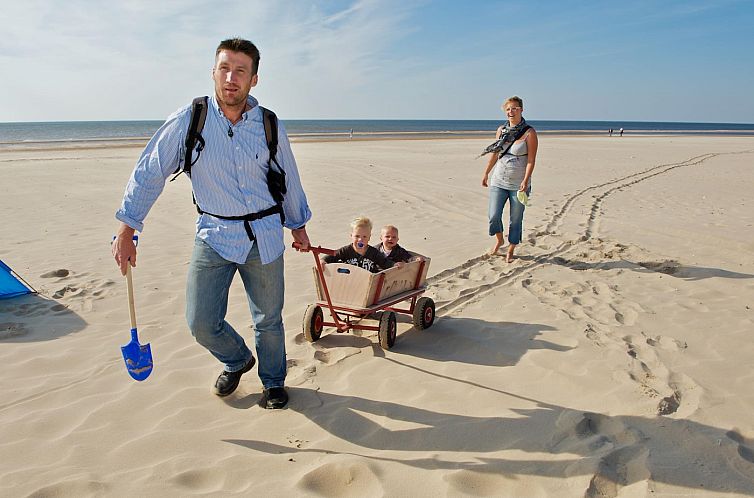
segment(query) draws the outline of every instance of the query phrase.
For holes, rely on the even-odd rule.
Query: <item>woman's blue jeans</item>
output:
[[[503,212],[506,202],[510,201],[509,231],[508,238],[510,244],[518,244],[521,242],[523,226],[523,218],[525,207],[517,198],[517,190],[509,190],[491,186],[489,188],[489,204],[488,208],[489,228],[489,235],[492,236],[503,232]],[[528,189],[527,194],[529,193],[530,189]]]
[[[203,240],[196,238],[188,274],[186,297],[186,318],[190,329],[197,342],[210,351],[220,362],[224,363],[226,371],[233,372],[241,370],[250,359],[252,354],[244,340],[225,319],[230,286],[236,272],[240,274],[247,296],[255,331],[256,350],[258,361],[258,373],[264,388],[283,387],[286,374],[286,356],[282,312],[284,297],[284,264],[282,255],[273,262],[263,265],[260,259],[257,244],[254,244],[244,264],[231,263],[220,256]]]

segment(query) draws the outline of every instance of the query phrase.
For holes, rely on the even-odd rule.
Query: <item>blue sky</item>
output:
[[[754,2],[746,0],[584,1],[454,1],[370,0],[352,1],[228,0],[221,2],[190,0],[127,0],[112,2],[97,0],[0,0],[3,24],[0,51],[3,76],[0,80],[0,122],[21,121],[163,119],[196,96],[213,91],[210,76],[216,45],[223,37],[240,36],[253,40],[262,51],[259,85],[252,93],[284,119],[501,119],[500,105],[506,97],[515,94],[524,98],[527,119],[733,122],[754,123]]]

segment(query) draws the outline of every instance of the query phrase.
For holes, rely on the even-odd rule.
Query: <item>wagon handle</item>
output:
[[[324,292],[330,313],[336,325],[337,329],[343,331],[348,330],[348,325],[340,321],[333,307],[332,301],[324,277],[324,271],[318,255],[320,254],[335,255],[336,251],[332,249],[324,248],[320,246],[315,247],[310,245],[308,249],[300,249],[300,244],[293,242],[292,246],[302,252],[311,252],[314,258],[317,270],[317,274]]]
[[[320,246],[315,247],[310,245],[307,249],[303,249],[300,243],[294,242],[293,241],[292,246],[293,248],[301,252],[310,252],[314,253],[315,257],[319,254],[335,255],[337,250],[332,249],[324,248]]]

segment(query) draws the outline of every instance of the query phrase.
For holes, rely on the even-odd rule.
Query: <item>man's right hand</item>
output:
[[[127,225],[122,223],[119,229],[115,239],[112,243],[112,253],[116,263],[120,268],[122,275],[126,274],[128,264],[130,263],[132,267],[136,267],[136,247],[133,241],[133,237],[135,230]]]

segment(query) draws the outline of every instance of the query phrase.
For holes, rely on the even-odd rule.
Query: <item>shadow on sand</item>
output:
[[[377,461],[394,462],[428,470],[464,470],[512,477],[530,475],[560,478],[579,476],[592,476],[585,496],[616,496],[621,487],[646,480],[711,492],[737,493],[754,496],[754,444],[735,431],[727,431],[695,422],[662,417],[614,416],[585,412],[541,402],[511,393],[476,385],[481,389],[488,389],[487,396],[513,397],[533,403],[531,409],[515,409],[516,416],[482,417],[437,412],[407,405],[299,388],[290,388],[289,409],[300,413],[337,438],[350,442],[357,448],[350,452],[334,451],[323,448],[289,447],[251,439],[229,439],[224,441],[264,453],[292,455],[300,453],[346,454]],[[557,458],[505,459],[484,454],[516,449],[533,454],[549,453]],[[362,414],[370,414],[379,418],[416,424],[422,427],[400,430],[386,428]],[[433,453],[433,457],[415,458],[413,454],[404,458],[379,456],[360,449],[380,451]],[[256,404],[257,395],[246,397],[237,407],[242,408]],[[461,453],[443,458],[441,452]]]
[[[677,260],[647,261],[634,262],[627,260],[593,262],[561,257],[545,258],[537,258],[529,256],[520,256],[521,260],[535,260],[565,267],[575,270],[616,270],[620,269],[634,271],[642,273],[662,273],[677,278],[690,281],[696,281],[711,278],[740,279],[754,279],[754,274],[741,273],[718,268],[693,266],[680,264]]]
[[[230,443],[267,454],[295,455],[300,453],[345,454],[375,461],[393,462],[427,470],[468,471],[516,478],[527,475],[560,478],[583,476],[590,480],[584,496],[617,496],[622,487],[646,480],[715,493],[735,493],[754,496],[754,443],[738,432],[718,428],[692,421],[667,417],[617,416],[574,410],[404,363],[398,355],[410,355],[440,362],[452,361],[489,366],[512,366],[531,348],[542,348],[563,351],[570,349],[536,338],[552,328],[544,325],[503,322],[493,323],[467,318],[444,317],[429,329],[422,331],[411,329],[400,336],[389,356],[369,338],[343,334],[325,335],[316,344],[320,351],[345,346],[367,349],[402,368],[409,368],[452,382],[469,385],[469,400],[482,396],[505,407],[525,401],[531,407],[510,409],[514,416],[478,416],[434,411],[391,401],[344,395],[305,388],[289,388],[290,398],[288,409],[301,414],[338,439],[347,441],[355,447],[351,452],[302,446],[290,447],[252,439],[225,439]],[[230,404],[239,409],[247,409],[257,404],[259,394],[232,400]],[[495,454],[509,450],[531,453],[532,459],[502,458]],[[398,456],[383,456],[380,451],[398,452]],[[416,452],[431,454],[427,457],[416,457]],[[413,428],[395,429],[413,423]],[[409,452],[402,459],[399,452]]]
[[[31,342],[51,340],[83,330],[87,324],[80,316],[59,302],[37,294],[29,294],[8,299],[0,300],[0,341],[5,343],[14,342]]]

